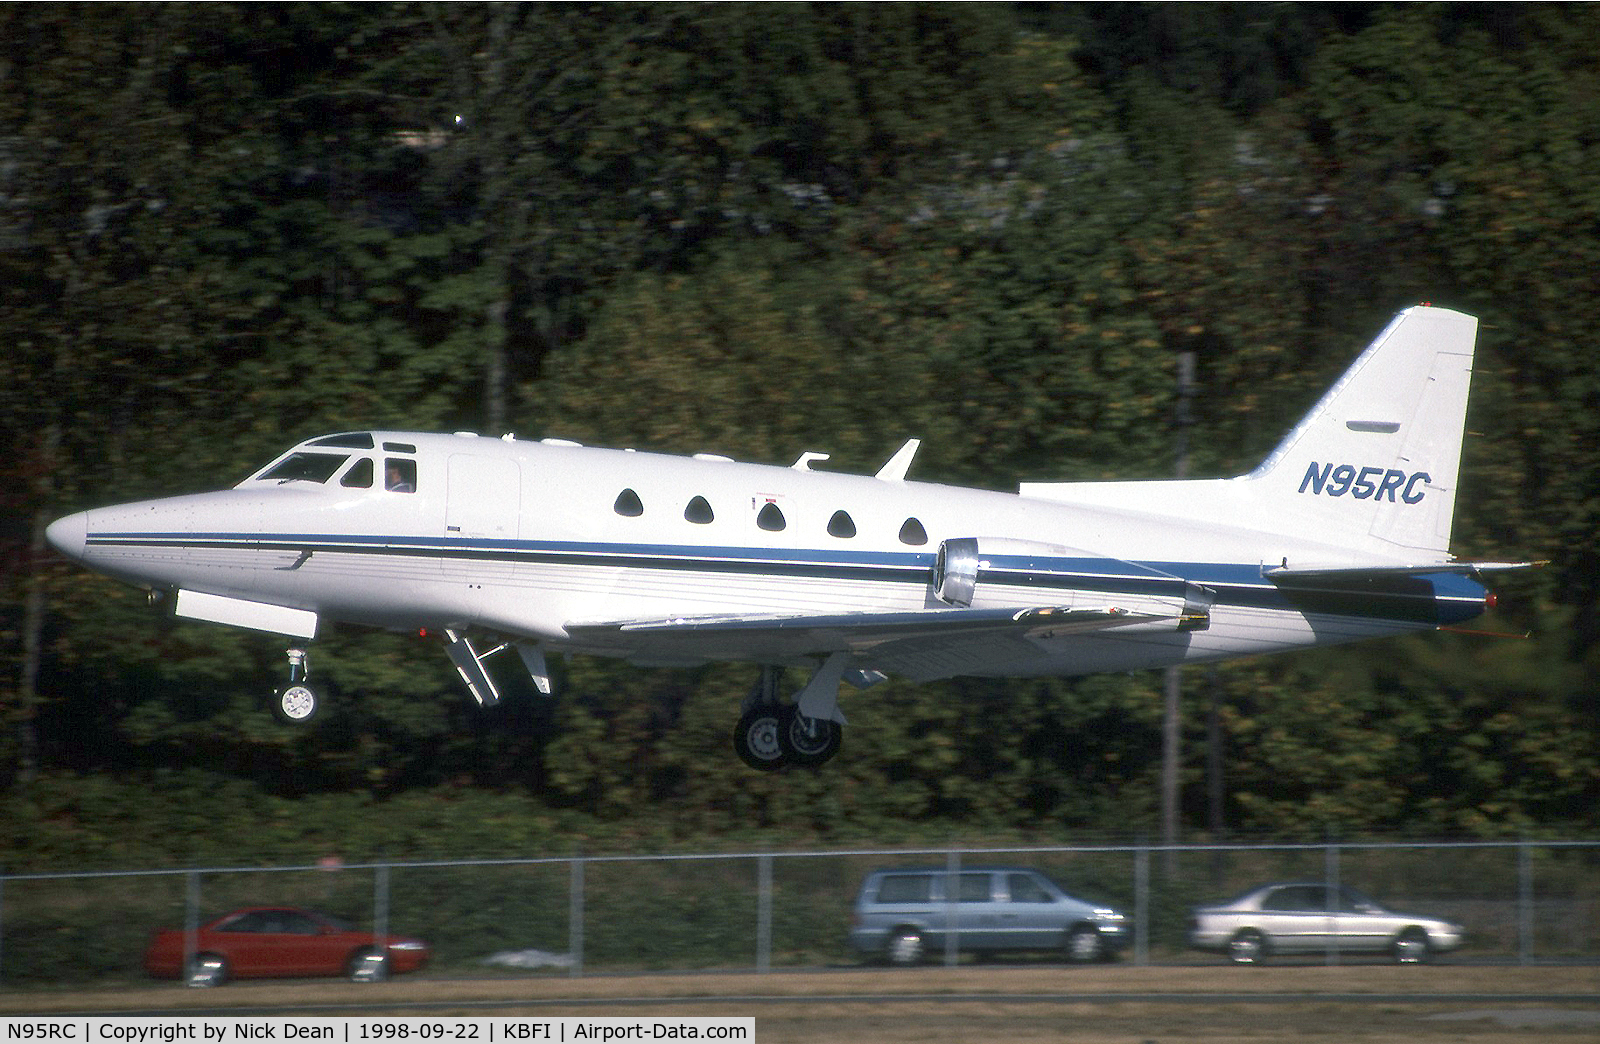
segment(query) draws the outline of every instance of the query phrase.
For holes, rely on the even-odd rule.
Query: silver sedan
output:
[[[1449,921],[1390,910],[1350,888],[1317,883],[1275,883],[1253,889],[1226,903],[1192,909],[1189,942],[1195,948],[1223,952],[1237,964],[1258,964],[1271,954],[1360,953],[1389,953],[1399,963],[1422,963],[1433,955],[1459,947],[1464,933],[1462,926]]]

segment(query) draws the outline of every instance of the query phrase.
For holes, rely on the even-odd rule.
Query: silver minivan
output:
[[[1109,960],[1127,943],[1128,919],[1113,908],[1072,897],[1049,878],[1033,869],[1014,867],[971,867],[952,874],[948,869],[913,867],[875,870],[864,878],[854,906],[850,942],[855,951],[899,965],[913,965],[942,952],[952,930],[959,952],[983,954],[1025,951],[1053,951],[1077,962]]]

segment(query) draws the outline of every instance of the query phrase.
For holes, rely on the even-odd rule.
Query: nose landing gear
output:
[[[291,724],[304,724],[310,721],[320,709],[321,699],[318,693],[305,683],[309,670],[308,655],[304,649],[292,648],[286,651],[289,662],[289,684],[274,690],[272,709],[275,716],[281,721]]]

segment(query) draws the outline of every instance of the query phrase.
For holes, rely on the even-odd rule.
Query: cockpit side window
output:
[[[349,459],[349,455],[302,452],[296,452],[259,476],[260,481],[288,482],[297,480],[324,483]]]
[[[359,457],[346,471],[340,480],[340,484],[345,487],[366,489],[370,489],[373,485],[374,471],[372,459],[368,457]]]
[[[417,474],[415,461],[409,459],[392,457],[385,460],[385,488],[390,492],[411,493],[416,491]]]

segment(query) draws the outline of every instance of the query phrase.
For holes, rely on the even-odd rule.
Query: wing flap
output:
[[[841,652],[851,653],[857,665],[918,677],[940,677],[959,672],[940,666],[988,656],[998,644],[1023,652],[1038,652],[1037,641],[1128,626],[1176,621],[1178,616],[1129,611],[1118,607],[1070,608],[1049,606],[993,609],[943,609],[874,613],[868,612],[813,615],[694,616],[628,621],[574,622],[565,627],[573,642],[655,662],[688,662],[698,659],[740,659],[759,662],[780,662]]]

